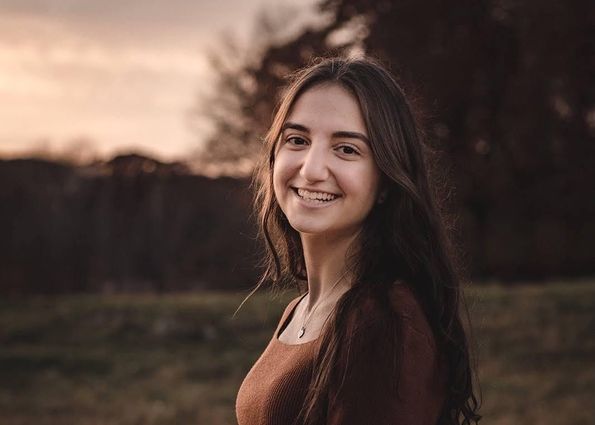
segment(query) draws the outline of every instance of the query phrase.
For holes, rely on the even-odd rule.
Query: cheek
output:
[[[289,180],[295,173],[295,165],[293,160],[292,162],[292,156],[280,151],[275,159],[273,170],[273,182],[275,190],[281,190],[284,188],[286,188]]]
[[[366,166],[358,170],[353,170],[354,172],[349,175],[347,179],[344,180],[345,184],[345,190],[357,195],[359,201],[367,205],[375,200],[377,194],[380,178],[380,173],[371,163]]]
[[[273,168],[273,187],[275,195],[278,200],[283,197],[283,193],[285,192],[287,185],[288,173],[282,157],[278,157],[275,161]]]
[[[279,170],[276,164],[277,164],[276,162],[273,168],[273,177],[272,175],[273,183],[273,188],[275,197],[279,200],[280,193],[279,193],[281,185],[280,180]]]

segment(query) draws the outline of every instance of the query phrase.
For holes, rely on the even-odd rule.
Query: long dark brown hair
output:
[[[461,290],[461,280],[454,250],[446,230],[445,217],[430,179],[429,159],[433,151],[420,135],[419,127],[402,89],[392,75],[377,61],[367,58],[329,58],[317,60],[312,65],[294,74],[283,92],[272,124],[264,140],[264,151],[254,173],[255,207],[258,212],[260,234],[266,245],[263,276],[250,295],[266,282],[272,282],[273,287],[296,287],[301,292],[307,288],[306,269],[300,236],[289,224],[275,198],[272,178],[276,146],[286,119],[298,97],[308,89],[323,83],[338,84],[354,95],[358,101],[367,129],[373,156],[382,176],[382,188],[387,195],[385,202],[375,205],[365,221],[357,239],[348,251],[350,271],[355,278],[352,286],[339,300],[323,331],[321,347],[305,401],[296,424],[316,424],[324,420],[328,389],[349,339],[346,333],[348,313],[355,311],[361,298],[372,293],[380,300],[386,300],[388,287],[398,279],[407,282],[422,305],[437,342],[440,352],[448,366],[448,394],[438,424],[447,425],[477,423],[481,417],[478,413],[479,404],[474,392],[474,376],[468,341],[461,317],[469,320]],[[396,325],[393,338],[387,342],[396,353],[399,333]]]

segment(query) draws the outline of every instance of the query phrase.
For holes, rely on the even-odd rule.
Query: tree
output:
[[[294,70],[307,64],[313,57],[328,54],[329,50],[343,51],[352,45],[351,41],[333,46],[326,38],[336,27],[325,19],[296,33],[296,28],[292,28],[291,23],[294,19],[295,10],[285,8],[262,12],[258,17],[255,27],[256,31],[251,41],[242,43],[229,36],[223,37],[218,48],[209,54],[209,62],[215,79],[210,93],[199,99],[195,108],[195,113],[208,119],[215,129],[206,141],[200,156],[202,161],[222,163],[235,163],[248,160],[252,163],[259,153],[262,139],[272,118],[278,91],[285,83],[286,77]]]
[[[592,195],[592,183],[595,179],[595,116],[593,70],[589,62],[592,53],[590,16],[595,16],[593,3],[586,0],[559,2],[553,0],[489,1],[465,0],[454,5],[444,0],[399,1],[325,0],[317,7],[328,18],[324,24],[309,28],[281,43],[265,43],[260,54],[250,56],[249,64],[224,75],[228,82],[219,86],[221,90],[233,89],[232,81],[249,81],[249,94],[235,90],[240,107],[219,115],[218,128],[209,145],[224,145],[228,151],[252,157],[259,150],[253,147],[269,125],[275,101],[274,95],[287,73],[332,50],[344,53],[360,50],[384,60],[398,76],[421,117],[427,141],[445,153],[451,164],[461,216],[461,241],[472,254],[471,268],[477,274],[505,277],[538,276],[592,272],[595,256],[588,242],[595,238],[595,199]]]

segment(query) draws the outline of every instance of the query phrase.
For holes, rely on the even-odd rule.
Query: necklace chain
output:
[[[308,315],[302,325],[298,333],[298,338],[302,338],[304,335],[306,330],[306,326],[310,320],[312,316],[318,307],[321,303],[319,301],[316,306],[314,308]],[[328,292],[327,297],[329,296],[338,284],[345,276],[347,272],[346,270],[337,280],[332,286],[330,291]]]

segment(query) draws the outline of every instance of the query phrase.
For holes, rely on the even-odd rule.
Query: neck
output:
[[[346,275],[347,265],[347,256],[348,250],[357,236],[353,235],[346,237],[331,237],[324,235],[314,235],[302,234],[301,238],[308,279],[308,303],[306,309],[310,311],[320,302],[325,304],[330,303],[337,299],[350,288],[352,277],[348,272]]]

